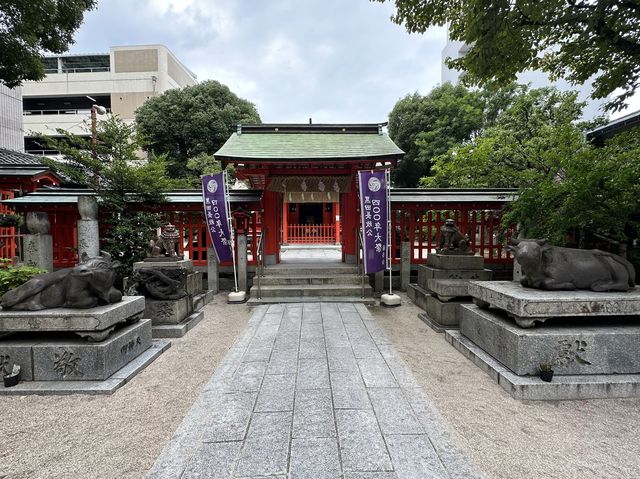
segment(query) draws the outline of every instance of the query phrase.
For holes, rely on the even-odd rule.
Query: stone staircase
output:
[[[258,298],[258,278],[254,276],[253,285],[250,291],[250,297],[249,304],[265,304],[299,302],[355,302],[367,304],[375,304],[372,294],[372,289],[365,277],[364,299],[362,295],[362,278],[356,266],[339,263],[319,263],[282,264],[264,267],[264,275],[260,279],[260,298]]]

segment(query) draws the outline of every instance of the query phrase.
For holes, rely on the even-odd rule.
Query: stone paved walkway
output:
[[[149,478],[305,478],[313,479],[470,478],[479,477],[393,347],[366,307],[352,304],[312,303],[262,306],[256,308],[245,333],[230,350],[148,474]]]

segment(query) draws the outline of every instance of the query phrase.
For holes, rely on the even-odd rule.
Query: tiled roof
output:
[[[215,155],[218,159],[274,159],[290,160],[337,159],[389,157],[398,159],[402,157],[403,153],[385,132],[378,132],[378,126],[364,133],[362,128],[349,125],[323,125],[323,129],[316,125],[309,125],[308,132],[300,125],[295,129],[282,125],[265,125],[261,128],[243,129],[233,134]]]
[[[5,166],[44,166],[40,160],[38,156],[28,154],[11,150],[0,148],[0,167]]]

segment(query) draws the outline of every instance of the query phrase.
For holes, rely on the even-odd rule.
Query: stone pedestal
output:
[[[124,296],[121,302],[88,309],[54,308],[37,311],[22,311],[4,310],[0,311],[0,333],[28,332],[32,333],[49,332],[71,332],[83,337],[91,338],[92,336],[97,339],[101,336],[107,337],[110,331],[117,325],[130,319],[140,317],[145,308],[145,298],[140,296]]]
[[[96,199],[91,196],[78,196],[78,208],[81,218],[77,223],[78,254],[80,258],[85,253],[90,257],[94,257],[99,256],[100,252],[99,240],[98,207]]]
[[[0,332],[11,334],[0,339],[0,355],[3,363],[21,366],[21,381],[38,383],[38,387],[28,387],[22,393],[46,391],[55,394],[61,391],[69,393],[76,390],[60,384],[67,382],[86,383],[77,389],[83,391],[87,384],[106,392],[112,392],[163,351],[145,356],[141,362],[138,358],[152,347],[151,324],[150,319],[138,319],[144,308],[144,297],[125,297],[122,302],[85,310],[60,308],[38,311],[0,311]],[[22,389],[18,385],[17,389],[0,387],[0,394],[9,394]],[[124,372],[125,367],[137,360],[140,364]],[[98,382],[110,380],[108,387],[102,387]],[[116,373],[121,373],[117,379],[111,380]]]
[[[481,307],[493,306],[504,311],[515,320],[520,327],[531,327],[537,322],[543,322],[550,318],[567,317],[590,317],[630,315],[640,315],[640,289],[636,287],[626,292],[594,292],[585,290],[565,291],[546,291],[523,287],[518,282],[506,281],[478,282],[472,281],[469,285],[469,294],[474,297],[474,301]]]
[[[147,298],[146,302],[145,317],[151,318],[154,325],[179,324],[192,313],[192,308],[191,299],[188,295],[176,300],[158,300]]]
[[[214,292],[216,295],[219,291],[219,265],[213,248],[209,248],[207,251],[207,286],[208,290]]]
[[[203,273],[195,271],[192,260],[178,259],[171,260],[167,258],[157,257],[155,258],[148,258],[141,262],[134,263],[133,271],[149,269],[163,270],[180,269],[187,272],[184,287],[185,295],[178,299],[159,299],[150,297],[146,297],[146,305],[144,316],[152,320],[154,338],[181,337],[202,319],[204,313],[196,311],[204,305],[202,298],[206,296],[203,286]]]
[[[415,302],[427,312],[418,316],[436,332],[442,332],[447,329],[457,329],[459,325],[459,306],[470,302],[468,286],[470,280],[491,280],[492,271],[484,268],[484,258],[480,256],[468,255],[450,255],[429,253],[427,259],[427,266],[420,266],[418,272],[418,285],[410,285],[413,289],[412,295],[416,297]]]
[[[471,281],[467,288],[477,305],[463,305],[460,311],[460,331],[447,333],[447,339],[459,350],[489,374],[513,396],[519,399],[580,399],[640,396],[640,292],[636,287],[628,292],[600,293],[588,291],[546,291],[524,288],[519,283],[506,281],[486,282]],[[542,365],[552,368],[555,375],[550,383],[544,382],[538,376]]]
[[[85,219],[80,219],[77,223],[78,245],[78,254],[80,258],[84,252],[90,257],[94,257],[99,256],[100,252],[99,243],[99,226],[97,220]]]
[[[23,242],[24,260],[28,265],[47,270],[49,272],[53,272],[53,244],[52,237],[49,233],[50,229],[50,224],[48,214],[43,212],[28,212],[26,216],[26,225],[30,234],[24,236]]]
[[[640,322],[619,317],[613,318],[589,318],[582,324],[574,318],[556,321],[539,328],[525,329],[518,326],[500,310],[483,310],[474,305],[464,305],[461,309],[460,331],[462,335],[510,369],[514,374],[538,376],[541,364],[553,364],[554,375],[629,374],[640,373]]]
[[[24,260],[26,264],[52,272],[53,270],[53,245],[52,236],[48,234],[30,234],[25,236],[23,242]]]

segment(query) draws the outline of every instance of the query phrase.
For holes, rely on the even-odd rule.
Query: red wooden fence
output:
[[[445,220],[452,217],[460,229],[468,234],[470,241],[471,248],[474,252],[484,256],[486,263],[509,263],[513,261],[508,249],[504,246],[508,241],[512,230],[502,226],[502,205],[491,204],[483,205],[471,204],[447,205],[448,209],[433,209],[423,205],[415,205],[393,204],[392,209],[392,256],[394,264],[400,262],[400,251],[402,242],[407,241],[413,245],[412,252],[412,263],[426,263],[427,253],[435,252],[439,231]]]
[[[335,224],[289,224],[287,234],[287,242],[291,244],[336,244],[336,229]]]
[[[17,254],[18,248],[17,248],[19,239],[15,227],[0,227],[0,257],[10,259],[14,258]],[[10,191],[0,191],[0,200],[2,200],[14,198],[14,192]],[[13,214],[14,212],[12,209],[0,203],[0,214]]]

